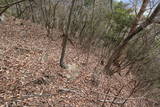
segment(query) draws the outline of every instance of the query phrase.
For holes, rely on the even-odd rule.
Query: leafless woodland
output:
[[[0,106],[5,107],[20,107],[24,106],[43,107],[160,107],[160,32],[160,0],[123,0],[120,2],[117,0],[1,0],[0,3]]]

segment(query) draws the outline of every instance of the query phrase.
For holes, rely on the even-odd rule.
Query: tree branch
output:
[[[106,66],[104,67],[104,71],[108,71],[106,73],[110,75],[112,75],[115,73],[111,71],[110,68],[113,62],[114,62],[120,57],[121,53],[125,48],[129,41],[137,34],[149,25],[152,24],[154,19],[159,12],[160,10],[160,2],[152,13],[150,17],[145,20],[141,25],[134,30],[131,30],[128,35],[120,44],[114,51],[113,53],[110,57],[108,61]],[[143,11],[138,14],[141,14],[136,17],[140,17],[143,12]],[[135,28],[130,28],[133,29]],[[136,21],[135,23],[137,23]]]
[[[0,13],[0,17],[7,9],[16,4],[18,4],[27,0],[18,0],[20,1],[16,1],[3,6],[0,6],[0,8],[4,8]]]
[[[138,23],[140,20],[145,11],[148,4],[148,1],[150,0],[143,0],[143,2],[139,12],[136,17],[132,24],[131,29],[129,33],[129,34],[135,31],[136,27],[137,27]]]

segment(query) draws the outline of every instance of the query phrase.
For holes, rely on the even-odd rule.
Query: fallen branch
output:
[[[123,101],[115,101],[115,99],[113,103],[113,100],[98,100],[99,102],[108,103],[116,104],[123,105],[126,99],[127,100],[139,100],[143,99],[151,102],[156,104],[160,104],[158,101],[154,101],[154,100],[143,97],[139,97],[135,98],[123,98],[122,97]],[[117,99],[118,99],[118,98],[117,97]]]
[[[151,98],[148,98],[144,96],[138,97],[131,97],[129,98],[121,97],[113,95],[106,95],[107,97],[111,97],[115,98],[119,100],[121,99],[122,100],[151,100]],[[100,93],[98,94],[104,95],[104,93]],[[93,92],[94,92],[94,91],[93,90]]]
[[[61,88],[57,90],[59,91],[57,92],[62,93],[68,93],[66,92],[78,93],[73,89],[65,88]]]
[[[140,82],[139,82],[135,83],[135,84],[134,88],[133,88],[128,96],[124,101],[122,105],[121,106],[121,107],[129,100],[127,98],[129,98],[136,92],[138,87],[140,84]]]
[[[105,107],[105,103],[107,96],[107,95],[110,91],[110,90],[109,88],[106,92],[105,98],[103,103],[102,106],[103,107]]]
[[[118,92],[119,93],[115,96],[119,96],[119,95],[125,86],[122,86]],[[112,103],[113,105],[114,103],[117,98],[118,97],[114,97],[114,98],[110,106],[111,107],[112,107]]]
[[[4,103],[9,104],[13,102],[19,101],[22,100],[20,101],[27,99],[35,97],[45,97],[56,96],[58,94],[34,94],[32,95],[25,95],[19,98],[14,98],[14,96],[11,100],[5,101],[4,102]]]
[[[123,104],[124,101],[114,101],[113,103],[113,100],[97,100],[100,102],[110,103],[115,104]]]

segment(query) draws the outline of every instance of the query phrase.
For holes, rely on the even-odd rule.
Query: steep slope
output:
[[[46,30],[42,26],[26,21],[18,19],[15,20],[13,17],[9,17],[6,21],[0,24],[0,106],[21,106],[46,107],[50,106],[59,107],[98,107],[103,105],[107,107],[112,105],[114,107],[118,107],[124,103],[124,107],[137,107],[141,104],[141,107],[153,107],[151,106],[157,103],[143,97],[133,98],[129,97],[135,97],[139,95],[133,94],[137,87],[135,86],[139,84],[130,73],[128,76],[120,76],[116,74],[112,77],[109,77],[103,74],[98,74],[100,67],[95,71],[94,69],[98,61],[98,59],[93,55],[91,55],[88,65],[84,66],[83,64],[86,58],[86,54],[81,50],[73,48],[71,45],[68,45],[67,51],[66,62],[69,64],[75,65],[74,69],[65,70],[59,67],[59,60],[61,49],[61,39],[60,34],[62,34],[55,29],[52,33],[53,38],[54,36],[54,41],[52,41],[46,37]],[[93,71],[95,76],[93,77]]]

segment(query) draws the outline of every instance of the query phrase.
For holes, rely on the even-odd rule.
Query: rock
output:
[[[5,21],[5,17],[2,13],[2,15],[0,15],[0,22],[4,22]]]
[[[65,74],[65,76],[67,79],[71,79],[73,77],[69,74]]]
[[[78,66],[75,64],[68,64],[67,66],[66,64],[66,69],[72,71],[77,71],[78,70]]]
[[[80,73],[81,72],[75,71],[77,72],[72,72],[71,80],[75,80],[78,76],[79,78]]]
[[[64,77],[65,77],[70,80],[75,80],[78,76],[79,78],[80,72],[75,71],[77,72],[72,72],[65,74],[64,73]]]

